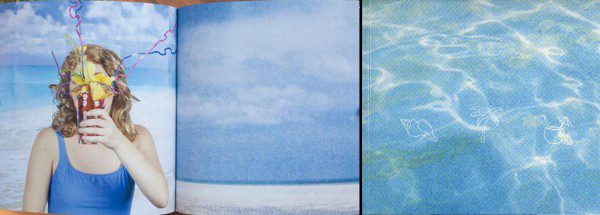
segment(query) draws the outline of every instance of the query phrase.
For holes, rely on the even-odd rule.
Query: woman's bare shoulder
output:
[[[40,138],[40,140],[56,140],[56,133],[52,127],[46,127],[39,131],[38,134],[36,138]]]
[[[57,136],[54,129],[50,127],[47,127],[40,130],[41,131],[37,134],[35,143],[33,144],[38,144],[56,146],[57,144]]]
[[[141,142],[145,143],[149,141],[147,140],[153,140],[152,136],[149,130],[145,127],[141,125],[137,124],[134,125],[136,130],[137,136],[134,142]]]
[[[156,151],[155,146],[154,140],[149,130],[145,127],[141,125],[135,124],[137,135],[136,139],[134,141],[134,145],[139,149],[145,154],[148,154]]]
[[[44,156],[48,159],[53,159],[58,151],[57,137],[55,131],[50,126],[39,131],[36,137],[32,147],[32,154],[35,154],[39,156]]]
[[[141,125],[137,124],[134,124],[137,135],[141,137],[142,138],[151,138],[151,134],[149,130],[145,127]]]

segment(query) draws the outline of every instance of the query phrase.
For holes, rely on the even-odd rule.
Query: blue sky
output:
[[[72,4],[64,2],[8,3],[0,5],[0,34],[0,43],[4,45],[0,47],[0,65],[54,65],[50,51],[54,51],[60,62],[70,49],[64,38],[65,33],[77,39],[74,29],[75,21],[68,16],[68,8]],[[168,29],[173,26],[176,20],[176,9],[165,6],[149,4],[109,2],[92,2],[84,1],[83,7],[79,13],[82,18],[82,31],[84,43],[92,43],[100,45],[112,50],[123,56],[136,52],[146,51],[156,41],[161,38],[163,33]],[[168,63],[167,58],[151,56],[151,60],[142,61],[138,67],[163,68]],[[162,48],[175,43],[174,39],[170,38],[158,48]]]
[[[181,8],[178,12],[179,23],[178,56],[178,178],[199,181],[287,182],[292,181],[322,181],[340,179],[358,179],[359,167],[358,111],[359,103],[359,15],[358,1],[314,1],[310,2],[244,2],[207,4]]]

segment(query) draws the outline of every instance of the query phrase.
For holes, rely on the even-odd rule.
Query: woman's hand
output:
[[[124,136],[114,123],[112,119],[106,111],[102,109],[95,109],[85,112],[86,116],[97,116],[98,118],[85,120],[81,122],[79,132],[83,134],[93,134],[99,136],[82,136],[83,140],[89,142],[99,142],[113,150],[127,170],[144,195],[157,207],[162,208],[166,207],[169,201],[169,193],[167,181],[159,161],[154,142],[149,132],[146,128],[140,126],[136,126],[136,130],[138,134],[134,141],[138,144],[136,146]]]
[[[114,150],[114,148],[125,143],[129,141],[122,133],[115,124],[113,120],[105,110],[101,109],[94,109],[83,113],[88,117],[92,116],[96,116],[96,118],[83,120],[80,124],[79,132],[83,134],[82,139],[87,142],[96,142],[104,144],[107,147]],[[95,136],[89,136],[84,134],[91,134]]]

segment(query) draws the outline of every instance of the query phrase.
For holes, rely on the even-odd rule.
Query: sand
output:
[[[310,214],[357,214],[359,211],[359,184],[355,183],[300,185],[233,185],[205,184],[177,181],[177,211],[182,213],[197,214],[287,214],[291,213]]]

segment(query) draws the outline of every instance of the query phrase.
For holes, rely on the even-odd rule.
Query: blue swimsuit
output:
[[[79,171],[72,167],[67,155],[65,143],[63,137],[60,132],[56,132],[58,138],[59,150],[59,162],[51,178],[48,199],[48,213],[75,214],[130,214],[131,204],[134,191],[134,181],[123,165],[115,172],[104,174],[90,174]]]

